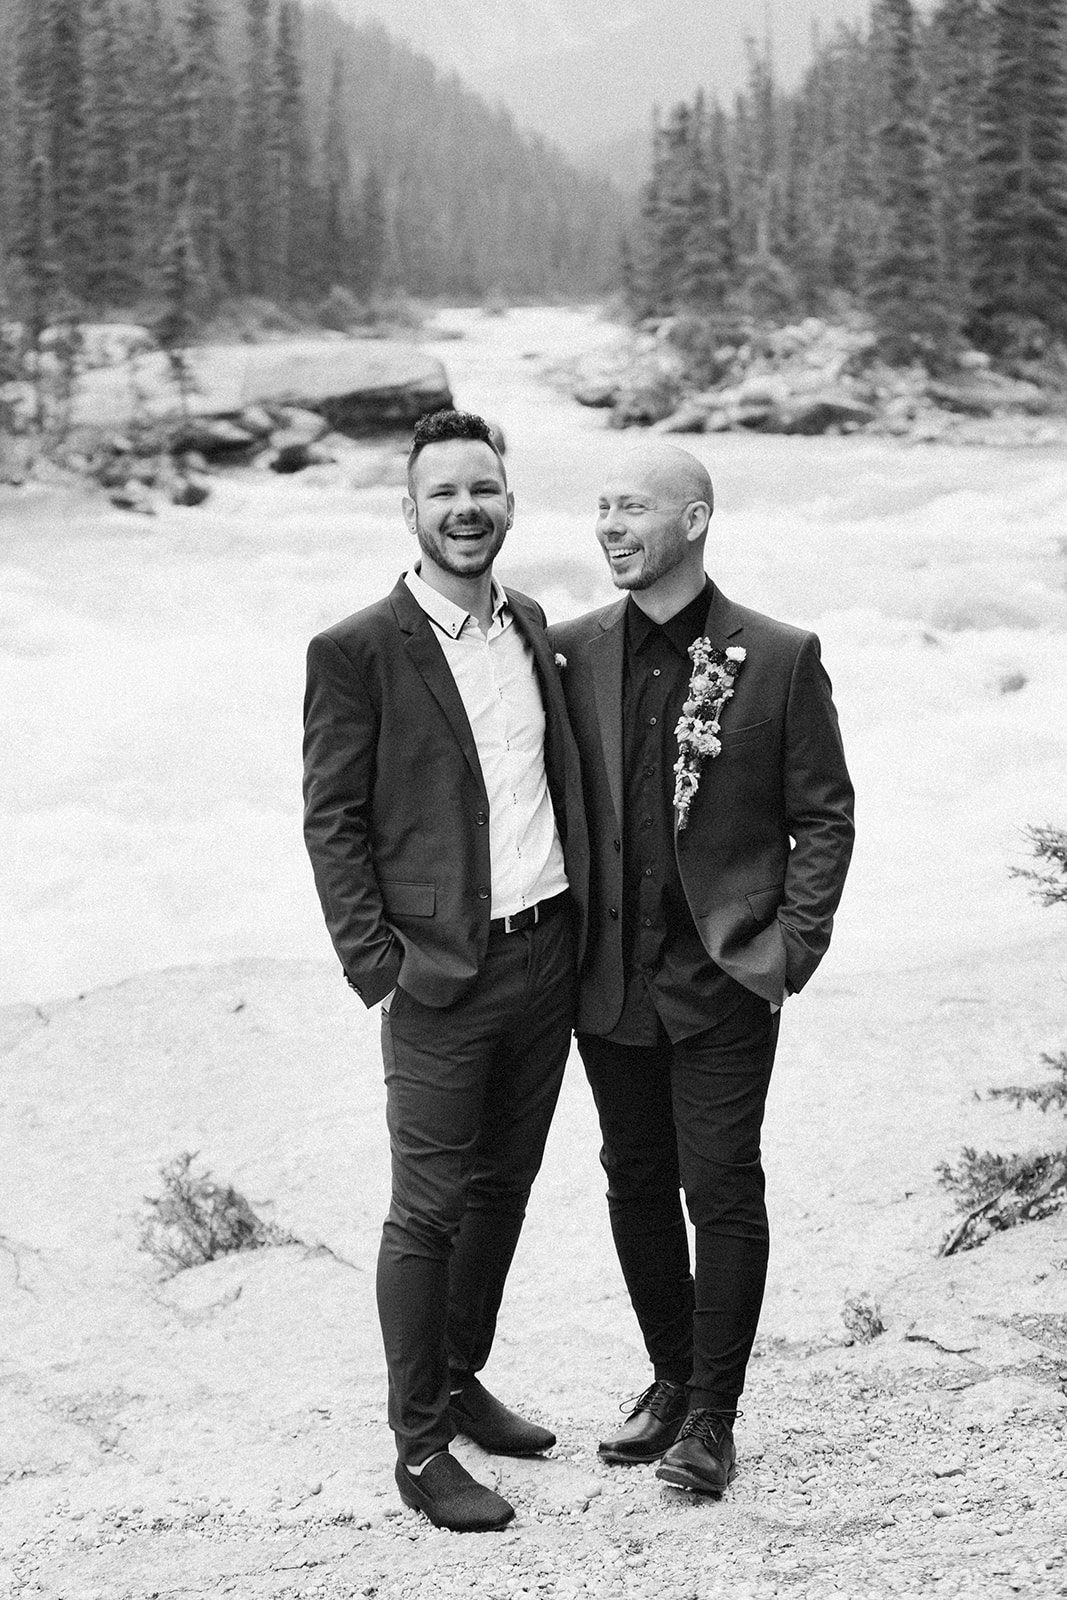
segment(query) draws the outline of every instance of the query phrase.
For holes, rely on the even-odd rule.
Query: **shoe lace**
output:
[[[668,1384],[665,1380],[656,1380],[639,1395],[629,1397],[619,1405],[619,1410],[632,1416],[647,1410],[662,1420],[661,1410],[667,1403],[676,1386]]]
[[[684,1422],[678,1436],[678,1442],[689,1437],[695,1437],[700,1443],[718,1445],[726,1434],[731,1432],[733,1421],[742,1414],[738,1412],[728,1414],[707,1409],[697,1409],[689,1413]]]

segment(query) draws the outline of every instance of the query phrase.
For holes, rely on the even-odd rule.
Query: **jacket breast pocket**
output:
[[[772,726],[772,720],[768,718],[736,729],[725,727],[721,729],[722,753],[727,754],[754,741],[758,741],[768,735]]]
[[[386,917],[432,917],[435,911],[436,889],[435,884],[397,881],[385,881],[380,884]]]

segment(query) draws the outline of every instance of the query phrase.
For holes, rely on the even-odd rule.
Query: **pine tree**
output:
[[[717,266],[720,288],[719,292],[725,294],[736,272],[737,260],[734,221],[734,204],[729,161],[729,135],[726,114],[716,100],[713,106],[708,125],[708,167],[712,191],[713,237],[713,251]]]
[[[382,285],[387,256],[388,217],[384,185],[377,170],[372,166],[365,174],[360,196],[359,217],[355,253],[355,285],[357,292],[365,298],[371,297]],[[468,278],[476,281],[477,275],[473,267],[466,267]]]
[[[19,253],[26,289],[24,318],[25,340],[29,353],[35,393],[35,420],[39,430],[46,424],[46,387],[41,354],[43,337],[56,311],[62,284],[62,271],[57,250],[54,220],[54,202],[50,161],[42,138],[40,146],[30,161],[22,234],[19,243]]]
[[[132,158],[134,118],[130,89],[132,75],[127,47],[120,36],[114,0],[85,0],[85,37],[87,74],[85,202],[86,224],[86,266],[83,291],[91,304],[100,307],[127,306],[143,286],[138,282]]]
[[[878,131],[890,119],[890,79],[884,71],[878,38],[867,41],[858,30],[839,25],[833,44],[840,107],[837,125],[836,152],[839,197],[831,251],[831,281],[853,295],[861,294],[874,274],[880,227],[882,201]]]
[[[8,159],[0,162],[0,281],[2,281],[4,260],[10,254],[16,231],[17,205],[16,163],[18,144],[15,32],[12,13],[3,10],[0,14],[0,150],[8,152]]]
[[[677,285],[677,302],[688,309],[708,313],[722,310],[730,284],[729,254],[724,237],[724,223],[728,228],[728,219],[721,211],[723,172],[716,173],[712,166],[711,123],[702,96],[699,92],[693,105],[684,197],[686,225],[684,250]]]
[[[321,256],[326,288],[336,286],[351,287],[354,261],[355,236],[353,214],[352,172],[344,110],[346,93],[345,63],[343,53],[338,49],[333,56],[321,156],[323,203],[322,245]]]
[[[180,138],[172,185],[175,203],[187,207],[197,259],[206,281],[218,292],[235,279],[239,271],[233,233],[233,95],[221,53],[219,0],[187,0],[183,17],[178,103]]]
[[[685,240],[676,287],[678,305],[690,310],[705,311],[711,308],[719,297],[720,287],[716,270],[714,197],[707,159],[707,116],[702,94],[697,94],[691,114],[690,138],[681,198],[685,222]]]
[[[1062,334],[1067,332],[1067,59],[1063,7],[1052,0],[997,0],[993,10],[994,60],[984,116],[976,185],[975,294],[974,336],[994,350],[1026,345],[1033,325]]]
[[[656,110],[653,114],[651,137],[651,155],[649,175],[641,189],[638,246],[633,258],[633,292],[632,309],[639,320],[653,315],[660,309],[662,293],[660,266],[660,233],[665,200],[665,136]]]
[[[84,166],[86,94],[81,0],[42,0],[40,21],[42,62],[44,77],[42,111],[46,128],[57,255],[67,287],[77,293],[83,286],[86,267],[86,177]]]
[[[680,307],[687,268],[687,253],[692,240],[691,215],[691,182],[695,141],[693,111],[682,101],[668,114],[663,131],[663,155],[661,172],[660,212],[655,267],[659,304],[664,311],[674,311]]]
[[[936,362],[945,350],[951,335],[950,316],[941,296],[942,277],[938,255],[928,164],[927,131],[920,117],[918,70],[915,45],[915,22],[911,0],[878,0],[876,18],[882,30],[881,49],[889,101],[888,115],[877,132],[881,185],[881,238],[867,289],[867,299],[877,321],[884,352],[890,360]]]
[[[930,123],[933,160],[935,215],[945,303],[955,309],[957,325],[962,325],[972,304],[975,269],[975,202],[980,110],[987,85],[986,32],[979,0],[943,0],[933,18],[928,37],[931,89]]]
[[[246,54],[241,102],[241,128],[239,162],[241,209],[241,278],[248,293],[263,294],[269,290],[272,264],[277,260],[276,234],[270,190],[271,90],[270,0],[243,0],[246,31]]]
[[[163,15],[161,0],[141,0],[129,19],[133,69],[130,90],[133,119],[132,162],[134,173],[134,212],[137,219],[137,271],[140,279],[148,291],[157,288],[163,248],[172,220],[175,196],[180,190],[179,169],[185,150],[181,109],[181,70],[173,37]]]
[[[194,384],[187,354],[206,307],[209,286],[196,252],[195,227],[192,207],[187,204],[180,207],[164,247],[161,270],[162,312],[151,328],[157,343],[166,355],[179,389],[183,413],[188,413],[188,400]]]
[[[281,0],[273,68],[271,157],[273,170],[272,195],[276,213],[274,247],[274,271],[275,293],[285,301],[308,292],[314,283],[315,269],[309,248],[315,216],[309,140],[304,97],[301,52],[300,13],[295,0]]]

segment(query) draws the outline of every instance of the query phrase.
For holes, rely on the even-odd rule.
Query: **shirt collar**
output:
[[[405,573],[405,584],[421,608],[438,627],[452,639],[457,639],[468,621],[473,619],[472,615],[432,588],[423,580],[416,567]],[[507,595],[495,576],[492,581],[492,605],[493,623],[498,622],[507,605]]]
[[[631,651],[639,651],[652,636],[663,635],[681,655],[686,656],[690,645],[703,632],[714,587],[710,579],[706,578],[704,588],[693,600],[663,624],[655,623],[635,602],[632,595],[628,597],[627,614],[627,642]]]

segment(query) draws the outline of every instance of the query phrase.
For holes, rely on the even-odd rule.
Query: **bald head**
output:
[[[625,452],[618,464],[619,470],[633,481],[640,481],[664,500],[684,505],[695,502],[707,505],[709,519],[714,507],[714,493],[711,478],[704,464],[687,450],[661,440],[651,440],[640,444]]]
[[[642,609],[656,620],[668,617],[699,592],[704,584],[703,551],[713,506],[713,489],[706,467],[690,452],[657,439],[628,450],[610,469],[600,496],[596,532],[616,587],[631,592]]]

